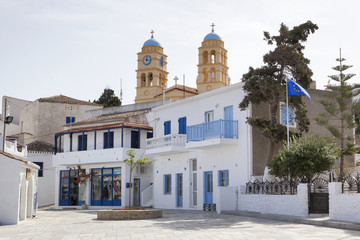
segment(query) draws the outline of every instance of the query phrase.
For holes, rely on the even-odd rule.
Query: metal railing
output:
[[[296,195],[297,193],[297,187],[299,183],[299,181],[287,181],[289,180],[278,181],[276,180],[272,182],[267,181],[263,182],[263,181],[256,180],[253,182],[249,181],[246,185],[246,194],[256,194],[277,195]]]
[[[184,134],[175,134],[171,135],[167,135],[162,137],[147,139],[146,144],[146,149],[153,149],[166,147],[170,146],[181,147],[185,147],[186,139],[186,135]]]
[[[213,138],[218,138],[237,139],[238,137],[238,121],[236,120],[224,120],[220,119],[215,121],[210,122],[206,122],[199,124],[187,127],[187,141],[200,141]]]

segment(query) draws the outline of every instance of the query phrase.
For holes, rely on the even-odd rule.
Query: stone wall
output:
[[[162,211],[160,210],[151,209],[147,210],[101,210],[97,211],[97,218],[100,220],[128,220],[147,219],[162,218]]]

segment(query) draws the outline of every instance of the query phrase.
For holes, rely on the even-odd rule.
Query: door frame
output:
[[[208,171],[204,172],[204,203],[205,204],[213,204],[213,172],[211,171]],[[207,177],[209,175],[211,176],[210,189],[212,191],[208,192],[207,193],[208,185]],[[208,199],[208,193],[210,194],[211,198],[212,199]]]

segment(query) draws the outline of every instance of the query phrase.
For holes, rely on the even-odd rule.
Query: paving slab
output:
[[[96,211],[92,210],[69,210],[65,211],[57,210],[39,210],[36,218],[23,221],[18,225],[12,226],[0,226],[0,240],[17,239],[22,240],[26,239],[33,240],[51,239],[52,240],[60,239],[77,240],[84,239],[88,240],[97,239],[139,239],[143,240],[154,239],[164,239],[168,240],[177,239],[195,240],[202,239],[210,240],[215,239],[276,239],[297,240],[310,239],[314,240],[335,239],[360,239],[360,232],[351,230],[322,227],[312,225],[284,222],[272,219],[264,219],[245,216],[222,214],[218,214],[210,212],[178,210],[164,210],[162,219],[113,221],[97,220]]]

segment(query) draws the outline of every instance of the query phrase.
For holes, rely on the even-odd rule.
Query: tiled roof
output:
[[[87,131],[98,130],[113,128],[127,127],[138,128],[142,129],[153,130],[153,128],[149,126],[145,125],[129,123],[120,123],[118,124],[104,125],[100,126],[90,127],[79,128],[70,130],[65,130],[58,133],[61,134],[73,132],[72,133]]]
[[[197,89],[186,86],[184,88],[184,85],[175,85],[171,87],[166,89],[165,92],[166,93],[176,89],[181,91],[190,92],[188,93],[198,94],[198,90]],[[162,95],[162,91],[161,93],[158,94],[154,97],[160,96]]]
[[[39,152],[54,152],[53,145],[44,141],[37,140],[27,145],[27,149],[28,151]]]
[[[42,98],[38,99],[39,102],[43,102],[58,103],[73,104],[86,105],[97,106],[101,107],[102,105],[91,102],[80,100],[69,97],[62,95],[56,95],[58,96],[54,96],[46,98]]]
[[[145,109],[147,110],[142,110],[129,112],[119,113],[114,114],[106,115],[99,116],[87,119],[82,121],[71,123],[71,126],[75,126],[87,124],[103,122],[107,122],[111,121],[118,120],[121,122],[125,122],[129,117],[131,117],[149,112],[151,110],[149,109]],[[65,126],[70,126],[70,124],[66,124]]]

